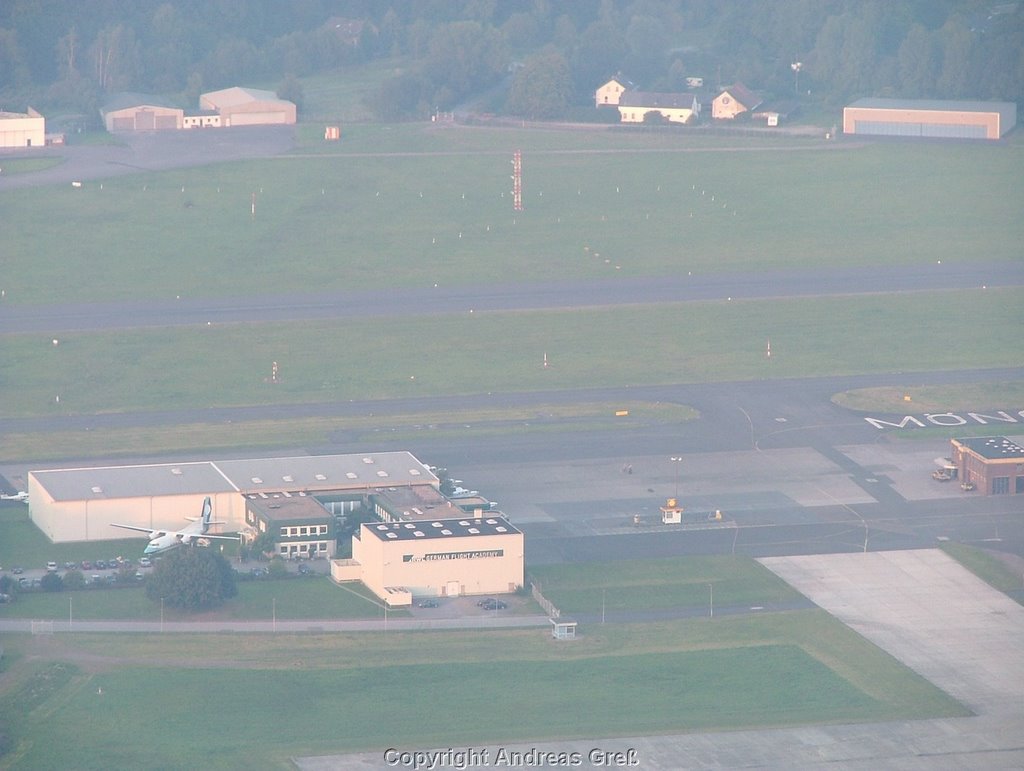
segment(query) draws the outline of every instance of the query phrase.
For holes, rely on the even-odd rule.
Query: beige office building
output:
[[[524,584],[524,535],[501,516],[490,517],[416,521],[362,523],[359,534],[352,541],[352,559],[332,561],[331,575],[337,581],[360,581],[390,606],[410,605],[414,597],[428,597],[513,593]]]

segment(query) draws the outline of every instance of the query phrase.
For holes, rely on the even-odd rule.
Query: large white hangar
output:
[[[32,520],[52,542],[124,539],[124,532],[110,526],[112,522],[154,529],[175,528],[185,525],[185,518],[198,516],[205,496],[212,498],[214,519],[223,522],[220,531],[235,532],[246,528],[246,496],[297,495],[369,495],[375,491],[424,486],[437,490],[441,481],[411,453],[400,452],[211,461],[43,470],[28,473],[29,511]]]
[[[101,108],[100,113],[107,131],[114,132],[173,130],[182,129],[184,110],[157,96],[131,93],[120,93],[111,97]]]
[[[884,98],[862,98],[845,107],[843,111],[843,134],[909,137],[978,139],[998,139],[1010,131],[1016,125],[1016,103],[1007,102],[924,100],[911,100]]]
[[[273,91],[239,87],[234,87],[217,91],[205,93],[200,96],[200,109],[214,111],[220,116],[221,125],[228,126],[296,124],[296,105],[292,102],[278,98]]]

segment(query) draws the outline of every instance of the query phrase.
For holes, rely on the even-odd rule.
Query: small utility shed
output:
[[[922,100],[910,100],[883,98],[863,98],[852,103],[843,110],[843,134],[918,137],[977,139],[998,139],[1010,131],[1016,124],[1016,104],[1009,102]]]

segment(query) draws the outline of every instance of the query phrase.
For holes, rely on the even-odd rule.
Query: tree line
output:
[[[293,83],[315,73],[334,72],[343,79],[344,67],[377,59],[395,60],[401,71],[383,83],[367,100],[382,120],[421,118],[486,95],[486,109],[534,118],[562,118],[589,105],[595,88],[620,71],[644,91],[684,91],[689,77],[702,77],[711,88],[739,81],[766,94],[795,97],[832,107],[862,96],[1020,101],[1024,95],[1024,11],[1021,4],[960,0],[600,0],[568,4],[544,0],[222,0],[78,0],[8,0],[0,5],[0,105],[12,110],[19,104],[93,116],[109,94],[129,90],[164,95],[186,106],[196,104],[200,92],[267,81]]]

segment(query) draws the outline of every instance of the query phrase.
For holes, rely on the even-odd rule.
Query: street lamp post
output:
[[[679,465],[684,459],[680,456],[673,456],[669,459],[675,464],[675,491],[674,496],[678,501],[679,473]]]
[[[799,74],[803,67],[803,63],[799,61],[793,61],[791,64],[791,69],[793,70],[795,77],[795,84],[794,89],[795,93],[799,94]]]
[[[709,617],[713,619],[713,583],[708,583],[710,595],[709,600]]]
[[[162,633],[164,630],[164,599],[165,598],[161,597],[160,616],[160,632]]]

